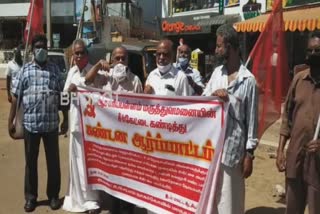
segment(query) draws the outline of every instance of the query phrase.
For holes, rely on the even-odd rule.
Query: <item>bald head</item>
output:
[[[120,63],[124,65],[128,65],[128,56],[127,49],[123,47],[119,46],[121,47],[117,47],[113,50],[111,58],[111,62],[113,65],[117,65],[116,64]]]
[[[163,48],[164,47],[169,50],[173,53],[173,42],[171,40],[167,39],[163,39],[162,41],[161,39],[157,47],[157,48],[161,48],[161,47]]]
[[[84,41],[81,39],[77,39],[73,41],[72,48],[74,50],[76,46],[80,46],[84,49],[86,49],[86,45]]]
[[[165,39],[160,41],[157,47],[156,56],[157,64],[162,65],[167,65],[170,63],[172,63],[173,57],[174,56],[173,45],[172,41],[168,40],[169,39]]]

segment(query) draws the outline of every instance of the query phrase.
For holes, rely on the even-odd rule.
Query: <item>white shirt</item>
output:
[[[187,70],[182,70],[182,68],[180,68],[178,64],[175,63],[174,66],[178,69],[184,72],[186,75],[187,76],[191,77],[194,82],[199,86],[203,88],[205,87],[202,81],[202,79],[201,75],[199,71],[193,68],[189,65],[188,66],[186,69]],[[191,95],[195,95],[196,94],[192,86],[189,83],[189,88]]]
[[[139,77],[134,74],[129,70],[127,71],[127,75],[125,79],[121,81],[120,81],[115,77],[113,75],[113,69],[110,69],[109,74],[107,74],[108,78],[107,82],[103,87],[104,90],[110,90],[120,92],[126,92],[139,93],[143,93],[142,83],[141,82],[139,78]]]
[[[84,68],[81,73],[79,69],[76,65],[71,68],[68,73],[66,81],[64,87],[64,91],[68,91],[68,89],[71,84],[75,84],[77,86],[85,86],[84,81],[85,83],[85,76],[91,68],[92,66],[91,64],[87,64],[85,68]],[[81,131],[80,120],[80,116],[77,109],[79,107],[73,102],[72,102],[70,106],[70,131],[73,132],[79,132]],[[73,101],[74,101],[75,100],[70,100]]]
[[[187,77],[182,71],[180,71],[173,66],[171,66],[171,68],[168,72],[163,75],[159,72],[158,68],[154,69],[148,76],[146,81],[146,85],[150,85],[153,89],[154,90],[154,94],[158,95],[179,96],[187,96],[191,95],[189,89],[189,85]],[[174,91],[169,89],[167,89],[173,87]]]
[[[14,60],[11,60],[10,62],[9,60],[6,71],[6,76],[10,76],[11,78],[11,84],[14,81],[17,75],[21,68],[21,66],[17,64]]]

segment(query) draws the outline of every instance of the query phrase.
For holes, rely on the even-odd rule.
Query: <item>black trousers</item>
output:
[[[25,158],[25,186],[24,191],[26,200],[36,200],[38,195],[38,163],[39,147],[41,139],[43,140],[45,152],[47,167],[47,193],[48,199],[58,198],[60,189],[61,182],[60,165],[59,153],[58,134],[58,129],[54,131],[50,132],[40,133],[32,133],[25,129],[24,130]]]
[[[135,205],[128,202],[122,200],[115,197],[111,196],[112,200],[112,211],[111,209],[112,214],[134,214]]]

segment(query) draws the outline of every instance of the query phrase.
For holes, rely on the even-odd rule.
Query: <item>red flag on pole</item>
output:
[[[24,39],[27,45],[28,44],[29,44],[33,37],[37,34],[43,33],[43,0],[30,0],[30,5],[28,14],[27,19],[26,26],[24,34]]]
[[[275,0],[271,14],[270,14],[263,31],[260,35],[254,47],[249,56],[248,61],[252,59],[252,72],[256,78],[260,93],[259,98],[259,139],[266,129],[280,117],[281,113],[281,106],[282,100],[286,95],[289,84],[289,73],[285,40],[285,35],[282,5],[282,0]]]

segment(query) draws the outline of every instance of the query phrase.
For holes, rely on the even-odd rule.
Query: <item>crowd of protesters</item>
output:
[[[216,42],[215,57],[219,62],[219,66],[215,67],[209,82],[204,82],[199,72],[190,65],[191,49],[187,44],[179,45],[176,55],[172,41],[165,39],[159,41],[155,54],[157,67],[148,75],[144,86],[128,65],[128,52],[122,45],[113,50],[110,62],[101,59],[94,66],[89,63],[89,53],[82,39],[75,40],[72,47],[74,65],[70,68],[65,84],[57,65],[47,62],[47,41],[44,35],[37,35],[33,38],[32,45],[33,60],[23,65],[18,49],[8,69],[8,99],[11,104],[8,126],[9,136],[15,137],[15,127],[14,122],[19,104],[23,105],[24,111],[23,125],[24,129],[25,161],[25,212],[33,212],[37,206],[38,186],[37,163],[40,140],[44,142],[48,174],[47,193],[51,210],[62,208],[70,212],[100,213],[100,205],[99,191],[92,190],[86,182],[85,164],[82,156],[83,150],[83,141],[80,126],[78,108],[77,104],[71,103],[68,116],[68,109],[62,108],[59,103],[59,95],[62,91],[69,92],[76,92],[78,87],[88,86],[111,91],[172,96],[215,96],[229,104],[226,132],[220,166],[214,210],[215,214],[245,214],[245,179],[251,176],[253,170],[254,152],[258,144],[258,104],[259,90],[254,75],[244,66],[240,57],[239,40],[237,33],[231,25],[221,25],[216,32]],[[313,139],[320,111],[320,33],[316,32],[310,37],[307,47],[306,61],[308,68],[295,76],[288,92],[283,115],[276,165],[281,173],[285,170],[286,186],[287,214],[303,214],[307,203],[311,214],[320,214],[320,180],[320,139]],[[60,180],[60,166],[58,137],[59,133],[65,133],[70,130],[69,158],[69,185],[63,204],[59,202]],[[134,205],[112,196],[112,214],[134,213]],[[59,128],[59,110],[63,111],[63,120]],[[288,151],[284,152],[285,144],[290,139]]]

